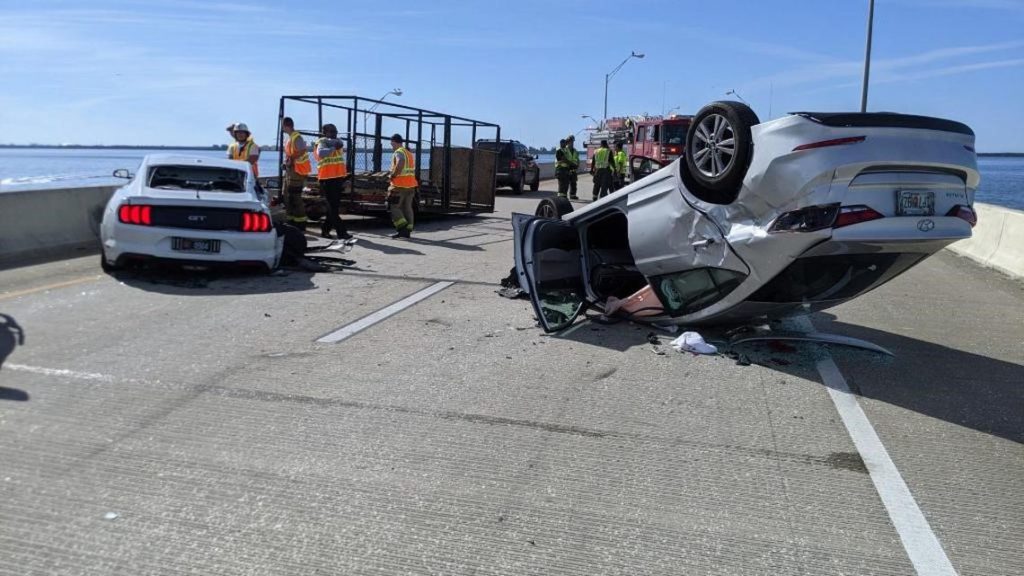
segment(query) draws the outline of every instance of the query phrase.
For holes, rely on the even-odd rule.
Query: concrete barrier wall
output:
[[[64,258],[76,256],[83,248],[99,248],[99,225],[104,207],[117,186],[100,186],[13,191],[0,193],[0,267],[9,266],[20,261],[41,258]]]
[[[537,163],[540,170],[539,176],[541,180],[547,179],[551,179],[555,177],[555,163],[550,162],[548,163]]]
[[[980,203],[976,203],[974,207],[978,217],[978,223],[974,229],[972,238],[954,243],[948,248],[955,252],[1019,278],[1024,278],[1024,211]]]

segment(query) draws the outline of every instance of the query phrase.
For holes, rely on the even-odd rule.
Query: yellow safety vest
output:
[[[621,150],[615,153],[614,160],[616,172],[620,174],[625,174],[628,163],[628,158],[624,150]]]
[[[308,151],[304,151],[301,155],[295,157],[296,149],[296,141],[302,137],[297,131],[293,131],[289,136],[289,140],[285,144],[285,155],[292,160],[292,170],[296,173],[302,176],[307,176],[311,171],[311,165]]]
[[[394,153],[392,158],[391,169],[393,171],[397,165],[400,154],[404,156],[404,164],[400,173],[396,176],[392,177],[390,181],[392,186],[396,188],[413,188],[417,187],[418,183],[415,176],[415,168],[413,156],[405,147],[399,147]]]
[[[609,162],[611,150],[602,146],[596,150],[594,154],[594,165],[597,170],[609,168],[610,164]]]
[[[330,154],[322,157],[319,154],[320,143],[327,138],[319,138],[314,145],[314,156],[317,162],[318,166],[317,176],[318,180],[325,180],[343,178],[347,176],[347,168],[342,149],[334,149]]]
[[[229,157],[234,160],[244,161],[248,162],[252,147],[256,146],[251,137],[246,140],[244,144],[240,145],[237,141],[233,142],[229,145]],[[252,166],[254,177],[258,177],[258,163],[253,163]]]

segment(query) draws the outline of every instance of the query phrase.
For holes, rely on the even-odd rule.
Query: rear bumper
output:
[[[251,233],[162,228],[127,225],[117,223],[112,226],[109,234],[105,234],[102,243],[104,256],[110,264],[120,264],[126,259],[155,259],[197,264],[260,263],[270,269],[276,268],[278,261],[278,236],[275,230],[264,233]],[[173,237],[220,241],[220,252],[214,254],[172,250]]]

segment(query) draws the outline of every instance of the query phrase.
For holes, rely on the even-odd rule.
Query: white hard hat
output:
[[[246,124],[244,123],[237,123],[234,127],[234,131],[241,131],[249,133],[250,132]]]

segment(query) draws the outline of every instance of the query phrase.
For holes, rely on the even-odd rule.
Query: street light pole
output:
[[[864,68],[860,112],[865,114],[867,105],[870,65],[873,27],[874,0],[869,0],[869,13],[868,17],[866,45]]]
[[[731,89],[724,94],[727,95],[732,95],[736,97],[745,104],[749,105],[749,103],[738,93],[737,93],[735,89]]]
[[[604,110],[602,126],[607,122],[608,87],[610,80],[630,59],[635,58],[642,59],[645,55],[642,53],[637,53],[633,51],[630,56],[624,60],[614,69],[610,73],[606,74],[605,81],[604,104]]]

